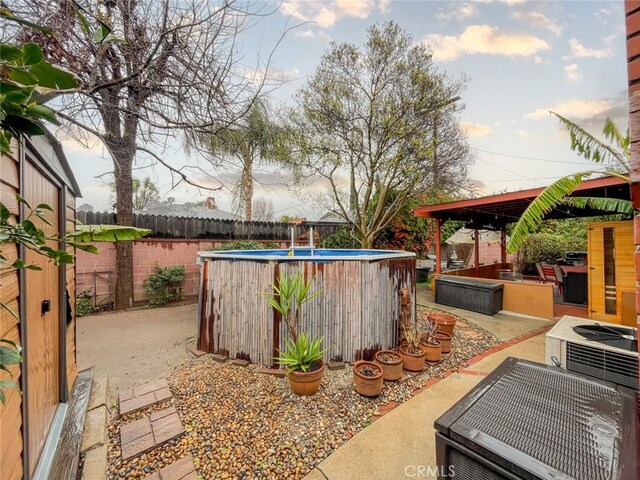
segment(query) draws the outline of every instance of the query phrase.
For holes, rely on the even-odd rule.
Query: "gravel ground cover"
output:
[[[301,478],[352,436],[366,427],[394,402],[398,404],[407,400],[428,381],[454,368],[464,367],[469,359],[501,343],[497,337],[466,320],[459,317],[452,343],[452,353],[418,375],[411,375],[399,382],[386,382],[382,394],[374,399],[365,398],[353,391],[351,368],[326,372],[319,393],[312,397],[298,397],[290,393],[287,380],[258,373],[260,367],[256,365],[242,367],[229,363],[218,364],[207,356],[191,360],[176,369],[168,378],[174,398],[143,411],[120,418],[114,415],[109,426],[109,478],[143,478],[183,456],[192,455],[201,478],[244,479],[264,479]],[[173,404],[177,407],[185,429],[185,435],[153,451],[127,462],[121,461],[118,426]],[[430,309],[420,308],[424,313]]]

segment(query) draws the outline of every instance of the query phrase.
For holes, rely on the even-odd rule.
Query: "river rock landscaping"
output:
[[[500,343],[498,338],[463,318],[458,318],[451,354],[444,356],[440,362],[415,375],[407,375],[397,382],[385,382],[381,395],[374,398],[363,397],[353,390],[353,374],[350,368],[326,371],[318,394],[310,397],[300,397],[291,393],[286,379],[259,373],[259,365],[238,366],[230,362],[218,363],[208,355],[186,362],[167,378],[174,398],[132,414],[120,416],[114,413],[109,426],[109,478],[143,478],[177,460],[188,455],[193,456],[195,468],[202,478],[241,479],[258,478],[262,479],[301,478],[337,448],[367,426],[392,405],[404,402],[431,379],[440,377],[449,370],[464,367],[469,359]],[[119,426],[174,405],[185,429],[184,435],[167,443],[162,447],[127,461],[121,460]],[[426,320],[419,314],[419,324]],[[421,308],[423,314],[430,310]]]

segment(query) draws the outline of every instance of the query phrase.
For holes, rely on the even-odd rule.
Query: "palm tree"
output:
[[[277,128],[269,116],[269,107],[265,100],[255,102],[246,115],[239,124],[231,126],[208,137],[204,144],[213,157],[210,161],[217,167],[230,168],[236,166],[235,162],[229,162],[229,156],[239,161],[241,165],[241,173],[233,190],[234,211],[239,214],[244,210],[245,219],[249,222],[252,218],[253,184],[254,180],[253,171],[255,164],[261,161],[272,161],[276,159],[273,150]]]
[[[593,163],[603,165],[605,169],[597,169],[584,171],[568,175],[557,180],[544,189],[527,208],[514,226],[507,249],[511,253],[515,252],[523,245],[527,235],[536,231],[546,215],[559,205],[565,205],[577,208],[589,208],[606,212],[628,214],[633,212],[631,201],[610,198],[588,197],[569,197],[586,180],[594,175],[606,175],[616,177],[630,182],[629,175],[631,171],[630,162],[630,144],[629,131],[624,135],[610,118],[605,121],[603,133],[609,144],[605,143],[568,119],[554,112],[550,112],[566,127],[569,132],[571,140],[571,149]]]

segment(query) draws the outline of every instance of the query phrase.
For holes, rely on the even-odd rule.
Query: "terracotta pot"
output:
[[[425,369],[424,362],[425,355],[423,350],[418,354],[409,353],[402,345],[399,350],[400,355],[402,356],[404,369],[414,372],[419,372]]]
[[[428,314],[428,317],[433,321],[435,321],[440,328],[440,331],[447,333],[453,337],[453,332],[456,322],[456,317],[451,314],[440,312],[433,312]]]
[[[451,351],[451,346],[452,336],[449,334],[445,332],[439,332],[437,333],[436,334],[436,339],[440,341],[442,344],[442,352],[443,354],[448,353]]]
[[[442,350],[442,344],[440,341],[436,341],[435,345],[430,344],[426,343],[420,342],[419,347],[424,351],[425,355],[425,360],[431,362],[437,362],[441,360]]]
[[[308,396],[313,395],[318,391],[323,375],[325,368],[325,362],[321,359],[321,367],[318,369],[310,372],[304,373],[300,371],[293,371],[287,375],[291,391],[295,394]]]
[[[375,363],[366,361],[358,361],[353,365],[354,389],[360,394],[364,396],[371,397],[379,395],[381,392],[384,384],[383,379],[383,368],[379,365]],[[375,376],[366,376],[360,372],[365,369],[375,372]]]
[[[395,381],[401,378],[402,374],[403,364],[402,357],[396,352],[389,350],[383,350],[375,353],[375,362],[382,367],[383,371],[383,376],[384,380],[391,381]],[[386,361],[380,358],[381,356],[386,355],[392,355],[398,359],[393,362]]]

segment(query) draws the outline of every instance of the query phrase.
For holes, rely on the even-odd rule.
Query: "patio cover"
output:
[[[457,220],[465,222],[467,228],[499,230],[507,224],[516,222],[531,202],[543,191],[545,187],[488,196],[479,198],[454,201],[433,205],[421,206],[414,209],[414,214],[418,217],[439,219],[443,222],[447,220]],[[625,199],[630,199],[630,191],[629,184],[620,179],[612,177],[605,177],[586,181],[577,189],[572,196],[585,197],[603,197]],[[597,210],[571,208],[563,205],[549,213],[545,218],[553,219],[602,215],[607,213]]]
[[[445,241],[445,243],[454,245],[459,244],[475,244],[475,230],[469,229],[461,228]],[[494,243],[501,242],[501,236],[499,232],[488,230],[478,230],[479,239],[479,243]]]
[[[465,222],[465,227],[475,231],[475,266],[477,272],[478,266],[478,231],[483,229],[500,231],[501,239],[501,254],[502,264],[506,263],[506,225],[517,221],[532,201],[543,191],[545,187],[537,188],[495,195],[472,199],[460,200],[433,205],[421,206],[414,209],[414,215],[419,217],[436,219],[436,272],[440,274],[440,245],[441,225],[448,220],[455,220]],[[586,181],[573,192],[572,196],[583,197],[599,197],[625,199],[631,199],[629,184],[622,179],[611,177],[604,177]],[[607,214],[599,210],[573,208],[563,205],[546,214],[545,219],[557,219],[577,217],[586,217]]]

